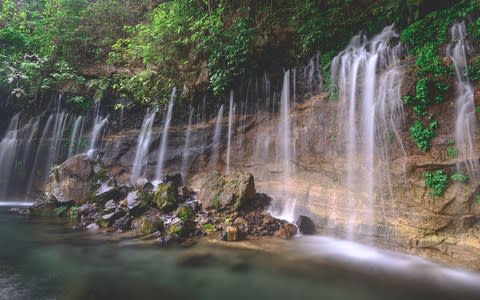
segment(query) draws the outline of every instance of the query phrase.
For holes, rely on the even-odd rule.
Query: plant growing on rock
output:
[[[431,147],[431,141],[436,135],[435,131],[438,127],[438,122],[435,120],[431,122],[428,126],[424,126],[421,121],[417,120],[414,124],[409,131],[410,135],[415,141],[420,151],[424,152],[428,151]]]
[[[457,182],[463,183],[467,183],[469,180],[469,176],[466,175],[461,173],[456,173],[451,176],[451,180]]]
[[[448,175],[442,170],[437,170],[433,173],[429,172],[425,172],[424,171],[423,176],[425,180],[425,184],[427,187],[432,189],[432,194],[435,196],[439,197],[443,195],[446,190],[448,186]]]

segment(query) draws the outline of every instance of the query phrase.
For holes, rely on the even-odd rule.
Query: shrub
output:
[[[439,197],[443,195],[446,190],[448,186],[448,176],[441,170],[437,170],[433,173],[427,172],[422,173],[425,180],[425,185],[430,188],[432,189],[432,194]]]

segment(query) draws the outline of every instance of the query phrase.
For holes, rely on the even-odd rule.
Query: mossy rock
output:
[[[148,217],[146,216],[141,219],[140,233],[145,234],[149,234],[159,230],[162,231],[164,230],[164,221],[158,216],[150,216]]]
[[[237,173],[227,176],[225,176],[218,173],[209,177],[200,190],[199,199],[204,208],[213,208],[218,210],[227,209],[231,209],[238,210],[249,201],[253,201],[255,198],[256,192],[253,175],[249,173]]]
[[[179,222],[175,222],[169,226],[167,230],[167,234],[172,235],[176,235],[180,237],[185,237],[191,232],[195,229],[195,223],[191,221],[177,221]]]
[[[195,215],[194,211],[192,207],[188,205],[184,206],[181,206],[177,211],[177,217],[184,221],[190,221],[194,219]]]
[[[158,187],[157,191],[155,193],[154,197],[154,201],[159,208],[166,213],[174,211],[178,206],[178,202],[177,198],[178,194],[178,190],[177,186],[171,183],[161,183]]]

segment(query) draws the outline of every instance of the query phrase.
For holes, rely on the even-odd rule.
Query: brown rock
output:
[[[239,231],[237,227],[235,226],[228,226],[226,229],[226,240],[229,241],[236,241],[240,240],[239,236]]]
[[[294,224],[288,223],[284,224],[281,224],[279,229],[275,232],[275,236],[284,239],[288,239],[294,236],[297,232],[297,228]]]

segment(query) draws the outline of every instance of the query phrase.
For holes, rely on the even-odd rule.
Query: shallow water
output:
[[[480,299],[480,278],[477,274],[444,268],[417,257],[405,255],[326,237],[299,237],[292,241],[267,240],[253,245],[252,249],[235,249],[204,241],[190,248],[173,247],[165,248],[128,239],[110,241],[111,235],[101,233],[75,232],[62,220],[37,218],[33,219],[10,212],[6,206],[1,206],[0,214],[0,299],[234,299],[476,299]],[[259,245],[270,250],[267,252],[257,250]]]

